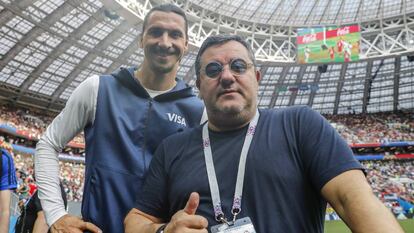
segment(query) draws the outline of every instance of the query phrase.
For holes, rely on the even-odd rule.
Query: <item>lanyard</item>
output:
[[[207,172],[211,195],[213,204],[215,217],[216,221],[229,224],[226,219],[222,210],[220,197],[217,179],[213,161],[211,147],[208,130],[208,124],[206,123],[203,127],[202,138]],[[231,212],[233,215],[233,223],[236,219],[236,215],[240,213],[241,209],[241,203],[246,162],[247,155],[253,138],[259,117],[259,113],[256,109],[256,114],[252,120],[249,124],[241,152],[239,164],[236,184],[232,208]]]

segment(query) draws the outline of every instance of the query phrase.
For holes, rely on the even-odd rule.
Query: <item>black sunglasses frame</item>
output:
[[[237,76],[239,76],[245,73],[250,67],[254,65],[253,63],[249,63],[244,60],[240,58],[239,58],[231,60],[229,63],[228,62],[230,69],[231,73]],[[214,79],[216,78],[223,72],[225,64],[224,65],[219,62],[215,61],[209,63],[204,67],[203,72],[207,77]],[[234,67],[235,62],[242,62],[244,66],[242,71],[236,70],[240,67]],[[211,72],[207,70],[210,65],[216,65],[217,69],[216,67],[215,71]]]

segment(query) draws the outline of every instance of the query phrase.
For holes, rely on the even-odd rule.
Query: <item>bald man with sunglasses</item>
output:
[[[209,122],[201,126],[169,137],[159,146],[152,162],[141,193],[136,204],[136,208],[132,209],[125,220],[126,233],[180,233],[184,232],[241,233],[301,232],[314,233],[323,233],[324,218],[327,201],[332,205],[353,232],[389,232],[398,233],[403,232],[394,217],[374,195],[362,172],[363,168],[355,159],[348,145],[321,115],[307,107],[291,107],[283,109],[257,110],[258,83],[261,77],[260,71],[256,69],[253,53],[246,41],[238,36],[214,36],[207,38],[201,47],[196,59],[197,86],[206,106]]]

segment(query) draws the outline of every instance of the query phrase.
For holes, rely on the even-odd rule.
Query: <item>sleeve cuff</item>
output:
[[[45,212],[46,221],[49,227],[50,227],[59,219],[65,215],[69,214],[64,210],[57,210],[50,213],[47,213]]]

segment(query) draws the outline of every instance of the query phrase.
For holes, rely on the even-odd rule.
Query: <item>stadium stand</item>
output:
[[[374,190],[376,195],[398,216],[402,213],[407,217],[414,217],[411,213],[414,203],[414,120],[411,112],[402,112],[394,113],[387,113],[337,115],[324,115],[337,130],[348,142],[357,157],[367,169],[367,178]],[[16,192],[19,196],[20,205],[28,198],[34,189],[33,174],[33,158],[35,142],[45,129],[43,125],[47,125],[52,118],[33,114],[28,114],[27,110],[15,110],[2,106],[2,112],[0,120],[0,134],[7,142],[12,144],[15,151],[14,155],[17,172],[19,187]],[[84,178],[84,169],[83,160],[79,159],[83,154],[74,154],[70,149],[70,154],[61,154],[61,178],[69,201],[78,202],[82,200],[82,194]],[[327,219],[336,219],[334,211],[328,208]],[[83,147],[82,135],[78,135],[77,146]],[[27,133],[22,132],[32,132],[32,137],[27,137]],[[42,119],[42,124],[37,121],[32,119]]]

